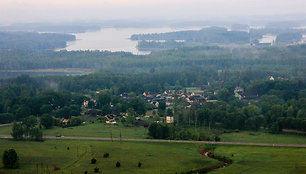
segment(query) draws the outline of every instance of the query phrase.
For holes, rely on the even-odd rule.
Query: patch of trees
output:
[[[43,139],[43,134],[39,127],[37,127],[38,122],[37,121],[36,117],[32,116],[29,117],[24,119],[25,120],[21,123],[17,123],[15,122],[12,128],[12,130],[11,134],[14,140],[27,140],[38,141],[42,141]]]
[[[43,115],[50,114],[60,117],[70,118],[72,116],[76,116],[80,115],[80,108],[83,101],[84,97],[77,95],[73,95],[67,92],[55,92],[51,90],[45,90],[34,87],[37,84],[29,78],[31,80],[18,83],[18,77],[15,84],[0,87],[0,123],[9,123],[15,120],[17,121],[21,121],[31,115],[34,115],[40,117]]]
[[[0,49],[5,50],[19,49],[22,50],[53,50],[57,48],[62,48],[66,47],[66,42],[75,40],[75,36],[67,34],[47,33],[23,32],[0,32]]]

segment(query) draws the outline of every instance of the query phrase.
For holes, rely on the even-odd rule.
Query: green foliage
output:
[[[54,120],[52,116],[46,114],[42,116],[40,121],[41,125],[43,125],[46,129],[50,129],[54,124]]]
[[[69,126],[78,126],[82,124],[82,122],[83,122],[81,117],[71,117],[71,119],[69,121]]]
[[[9,150],[5,150],[3,154],[2,162],[3,162],[5,168],[11,169],[15,169],[19,167],[19,158],[15,150],[16,149],[7,149]]]
[[[0,124],[4,124],[12,122],[14,119],[14,115],[10,113],[0,113]]]
[[[149,135],[152,137],[156,139],[165,139],[169,137],[169,126],[164,124],[155,123],[151,123],[153,124],[150,124],[149,129],[148,127]]]
[[[17,123],[15,122],[12,129],[11,136],[12,136],[14,140],[22,140],[23,138],[24,130],[22,124]]]

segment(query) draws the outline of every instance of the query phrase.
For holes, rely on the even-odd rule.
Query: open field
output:
[[[86,124],[81,126],[64,128],[59,127],[55,127],[51,129],[43,129],[44,136],[45,135],[54,136],[58,135],[67,136],[90,137],[97,137],[110,138],[111,136],[114,138],[120,138],[120,130],[121,132],[121,137],[124,138],[137,138],[142,139],[147,137],[147,131],[148,130],[143,127],[125,127],[120,124],[118,125],[112,125],[101,123],[94,123],[92,124],[88,123]],[[12,127],[13,126],[4,126],[0,127],[0,134],[10,134]]]
[[[121,138],[138,139],[143,139],[147,138],[148,130],[142,127],[125,127],[120,124],[118,125],[110,125],[102,123],[94,123],[92,124],[88,123],[81,126],[67,128],[55,127],[51,129],[43,129],[44,135],[50,136],[54,136],[58,135],[74,137],[87,137],[110,138],[120,138],[120,130],[121,132]],[[243,131],[236,133],[225,133],[220,136],[222,142],[239,142],[258,143],[281,144],[306,144],[306,135],[298,135],[293,133],[273,134],[262,132]],[[7,126],[0,126],[0,135],[9,135],[11,131],[12,127],[11,125]],[[201,128],[200,131],[209,136],[216,130],[209,130],[206,128]]]
[[[219,163],[218,161],[208,158],[206,158],[199,154],[197,145],[189,144],[147,143],[149,142],[117,142],[103,141],[81,140],[47,140],[44,142],[15,142],[8,140],[0,140],[0,150],[1,154],[6,148],[15,148],[20,157],[21,168],[16,170],[4,170],[2,164],[2,160],[0,166],[0,173],[38,173],[42,173],[43,171],[49,171],[52,173],[83,173],[86,171],[93,173],[94,168],[98,167],[102,173],[165,173],[186,172],[195,169],[199,169],[215,165]],[[90,164],[90,160],[94,157],[97,159],[97,164]],[[107,152],[111,156],[108,158],[103,158],[103,154]],[[121,168],[116,168],[115,165],[118,160],[121,164]],[[142,167],[138,169],[137,165],[139,161],[142,163]],[[53,171],[56,166],[60,170]],[[70,150],[66,150],[68,146]]]
[[[226,133],[221,135],[221,141],[228,142],[244,142],[261,143],[280,144],[306,144],[306,136],[304,135],[290,134],[286,133],[280,134],[273,134],[262,132],[258,132],[242,131],[244,132],[232,133]]]
[[[205,157],[199,154],[198,150],[206,145],[151,142],[117,142],[89,140],[47,140],[43,142],[16,142],[2,139],[0,142],[0,152],[8,148],[15,148],[20,157],[21,168],[16,170],[8,170],[4,169],[1,162],[0,169],[0,173],[38,173],[48,172],[55,173],[82,173],[86,171],[93,173],[94,168],[98,167],[102,173],[178,173],[209,167],[219,164],[218,161]],[[233,160],[233,164],[227,167],[213,171],[212,173],[274,173],[278,174],[295,173],[306,173],[306,148],[278,147],[263,147],[251,146],[253,147],[234,145],[216,145],[215,153],[221,156],[225,156]],[[94,157],[97,159],[97,164],[90,164],[90,159]],[[110,154],[110,158],[103,158],[103,154],[107,152]],[[120,169],[114,166],[118,160],[121,164]],[[138,169],[137,165],[140,160],[142,167]]]
[[[233,164],[225,168],[219,169],[210,173],[215,174],[223,173],[230,174],[263,174],[267,173],[268,174],[272,173],[279,174],[302,174],[306,173],[306,148],[300,148],[278,147],[258,147],[236,146],[217,146],[215,152],[220,155],[228,157],[233,160]]]

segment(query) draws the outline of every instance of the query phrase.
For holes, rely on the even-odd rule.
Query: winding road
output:
[[[240,145],[255,146],[259,146],[278,147],[306,147],[306,144],[275,144],[261,143],[257,143],[237,142],[224,142],[204,141],[198,141],[178,140],[171,140],[151,139],[138,139],[112,138],[107,138],[87,137],[62,137],[48,136],[44,136],[45,139],[61,139],[80,140],[93,140],[112,141],[123,141],[142,142],[157,142],[176,143],[184,143],[203,144],[212,144],[231,145]],[[13,138],[9,135],[0,135],[0,138],[3,139],[8,139]]]

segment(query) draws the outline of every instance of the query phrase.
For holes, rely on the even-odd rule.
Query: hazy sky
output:
[[[231,16],[273,15],[286,14],[297,14],[306,13],[306,0],[0,0],[0,24],[19,22],[58,21],[94,20],[97,19],[103,20],[110,19],[141,19],[150,18],[173,19],[187,19],[191,20],[208,19],[213,17],[218,18],[225,18]]]

